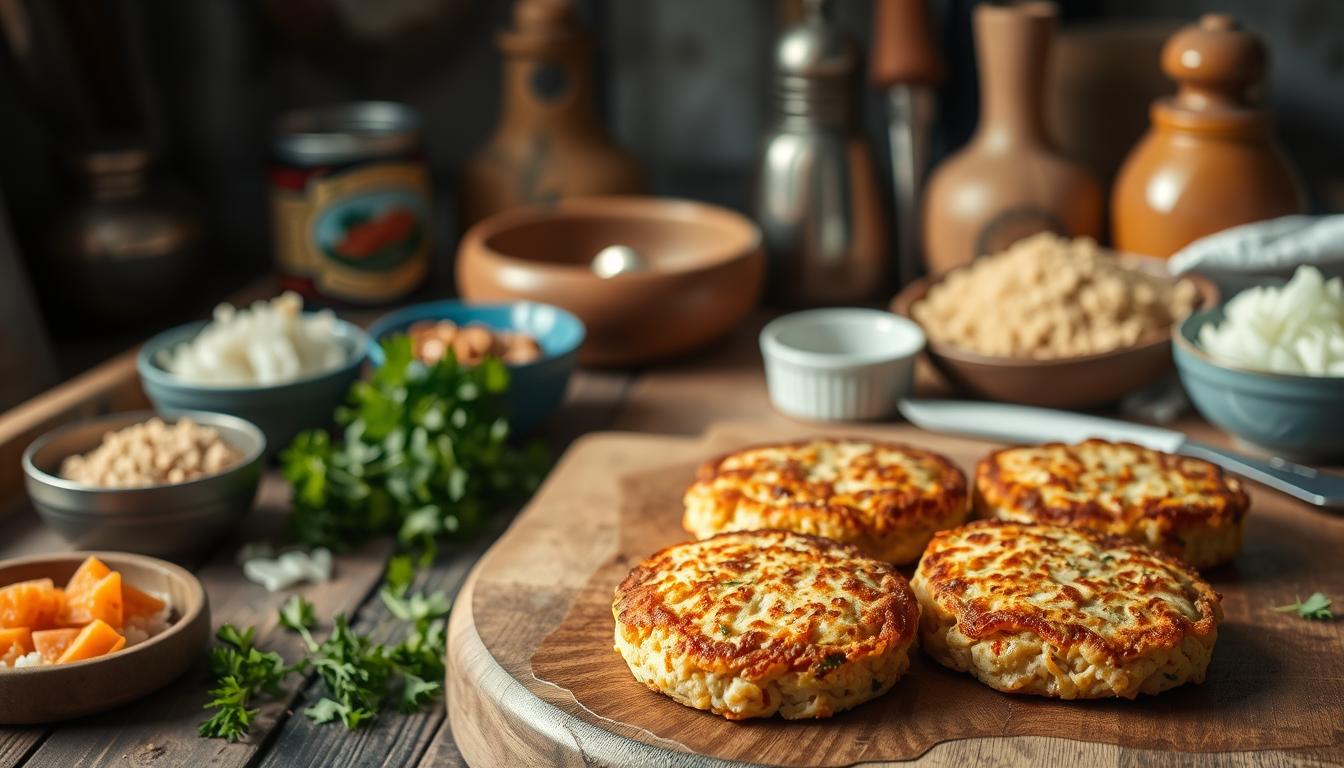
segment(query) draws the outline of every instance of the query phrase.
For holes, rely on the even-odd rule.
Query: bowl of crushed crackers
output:
[[[1171,330],[1194,310],[1218,305],[1218,292],[1213,283],[1198,275],[1169,276],[1161,259],[1108,252],[1089,238],[1067,239],[1051,233],[1039,233],[941,276],[912,282],[892,301],[891,311],[918,322],[928,338],[926,353],[936,369],[954,386],[985,399],[1056,408],[1087,408],[1112,403],[1172,371]]]
[[[43,521],[73,545],[90,549],[111,549],[167,557],[186,556],[219,542],[251,508],[259,483],[267,442],[259,427],[238,417],[208,412],[182,412],[169,417],[146,411],[106,415],[62,426],[35,440],[22,455],[27,493]]]

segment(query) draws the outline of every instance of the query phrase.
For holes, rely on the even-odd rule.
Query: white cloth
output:
[[[1196,240],[1169,258],[1168,269],[1174,274],[1195,271],[1208,275],[1220,283],[1228,282],[1240,287],[1274,278],[1288,279],[1299,264],[1316,264],[1327,277],[1344,274],[1344,215],[1316,216],[1293,215],[1234,227]]]

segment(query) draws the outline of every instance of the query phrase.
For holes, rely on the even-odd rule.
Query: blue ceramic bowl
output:
[[[402,333],[417,322],[448,320],[460,326],[477,323],[496,330],[522,332],[534,337],[543,350],[544,357],[532,363],[509,365],[510,385],[505,399],[510,412],[510,423],[514,434],[525,434],[535,428],[561,404],[578,359],[578,351],[585,339],[585,326],[576,316],[558,307],[534,302],[517,302],[497,304],[469,304],[454,300],[444,300],[409,306],[382,317],[370,327],[369,333],[373,340],[369,356],[375,365],[381,365],[383,358],[380,343],[387,336]]]
[[[238,416],[258,426],[266,436],[269,454],[277,454],[289,445],[295,435],[304,430],[329,426],[333,421],[335,408],[344,402],[351,386],[359,376],[369,347],[368,335],[354,324],[336,320],[337,338],[347,351],[347,362],[337,368],[288,383],[274,386],[210,386],[184,382],[164,368],[166,352],[196,336],[207,323],[199,322],[176,327],[154,337],[144,344],[137,356],[137,368],[145,391],[157,411],[170,416],[186,411],[208,411]]]
[[[1200,328],[1209,323],[1221,323],[1224,317],[1221,308],[1194,313],[1181,324],[1174,336],[1174,358],[1183,384],[1196,408],[1209,421],[1253,447],[1281,456],[1310,463],[1330,462],[1344,457],[1344,378],[1293,375],[1241,369],[1216,362],[1197,345]]]

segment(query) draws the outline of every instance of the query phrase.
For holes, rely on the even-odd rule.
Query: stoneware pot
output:
[[[1160,329],[1146,335],[1135,345],[1096,354],[1054,359],[1038,359],[989,356],[929,338],[926,353],[936,369],[952,384],[976,396],[991,400],[1050,408],[1081,409],[1112,403],[1154,381],[1173,369],[1169,329]],[[897,314],[913,319],[910,309],[926,295],[938,278],[915,281],[894,299],[890,309]],[[1184,275],[1195,285],[1199,295],[1198,307],[1216,306],[1218,291],[1211,282],[1197,275]]]
[[[1197,340],[1202,327],[1223,322],[1223,310],[1219,308],[1195,313],[1185,320],[1173,335],[1175,360],[1184,387],[1196,409],[1210,422],[1235,436],[1238,441],[1254,449],[1306,463],[1335,463],[1344,456],[1344,378],[1295,375],[1235,368],[1216,361],[1199,347]]]
[[[490,217],[468,230],[459,248],[456,271],[458,291],[470,302],[494,302],[523,299],[559,306],[577,316],[587,328],[587,338],[579,354],[580,364],[596,366],[629,366],[662,360],[696,350],[735,327],[758,302],[764,270],[760,231],[750,220],[732,211],[707,204],[662,198],[617,196],[567,199],[550,206],[510,210]],[[640,255],[644,268],[607,278],[595,274],[590,266],[595,254],[612,245],[627,245]]]
[[[113,552],[65,552],[0,561],[0,586],[37,578],[51,578],[57,585],[64,585],[87,556],[93,554],[137,588],[169,596],[173,620],[167,630],[137,645],[103,657],[67,664],[0,670],[0,725],[21,725],[54,722],[94,714],[141,698],[177,679],[199,659],[210,637],[211,623],[206,593],[197,578],[181,567],[146,556]]]
[[[1172,36],[1162,48],[1162,70],[1180,86],[1176,95],[1154,101],[1150,112],[1152,126],[1131,152],[1118,173],[1111,201],[1114,246],[1127,252],[1167,257],[1198,238],[1241,224],[1304,211],[1304,200],[1297,177],[1273,136],[1268,113],[1248,98],[1248,92],[1264,79],[1267,55],[1258,38],[1240,29],[1234,18],[1219,14],[1209,14]]]

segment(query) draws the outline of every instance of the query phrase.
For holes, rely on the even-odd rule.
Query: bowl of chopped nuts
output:
[[[515,434],[527,433],[537,426],[562,403],[585,336],[585,326],[570,312],[547,304],[524,301],[494,304],[470,304],[450,299],[413,305],[383,316],[370,327],[371,346],[370,359],[376,367],[385,360],[384,342],[397,335],[409,336],[412,354],[422,363],[432,366],[449,357],[458,365],[476,365],[489,356],[503,361],[509,373],[509,385],[504,397],[510,416],[510,427]]]
[[[1173,371],[1170,330],[1193,310],[1218,305],[1218,291],[1211,281],[1194,274],[1175,279],[1166,273],[1162,261],[1146,257],[1111,254],[1085,238],[1070,240],[1044,232],[1018,242],[1002,253],[988,256],[936,278],[917,280],[906,287],[892,302],[891,310],[920,324],[928,338],[926,353],[936,369],[953,385],[981,398],[1052,408],[1090,408],[1114,402]]]
[[[264,434],[254,425],[238,417],[206,412],[181,412],[170,418],[145,411],[103,416],[59,427],[34,441],[23,454],[22,463],[28,495],[43,521],[77,548],[118,550],[171,558],[193,554],[219,542],[251,508],[259,483],[266,446]]]

